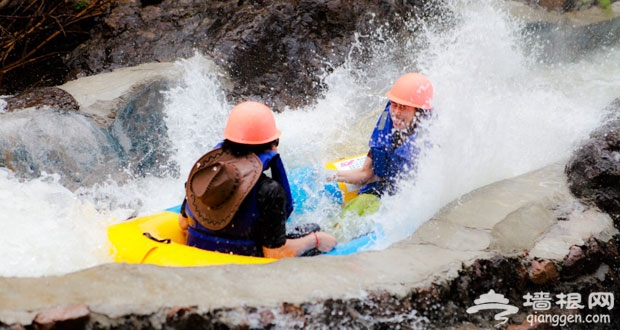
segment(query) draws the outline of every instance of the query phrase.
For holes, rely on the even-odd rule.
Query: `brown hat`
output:
[[[196,221],[210,230],[220,230],[229,224],[242,202],[258,180],[262,172],[263,167],[259,158],[253,153],[238,157],[234,156],[230,153],[219,148],[209,152],[201,157],[195,164],[190,172],[186,186],[186,194],[189,207]]]

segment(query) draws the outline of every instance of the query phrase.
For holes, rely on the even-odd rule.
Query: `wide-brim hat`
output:
[[[187,204],[195,220],[209,230],[220,230],[230,223],[243,201],[258,180],[262,172],[262,164],[259,158],[253,153],[242,156],[236,156],[218,147],[202,156],[191,169],[186,185]]]

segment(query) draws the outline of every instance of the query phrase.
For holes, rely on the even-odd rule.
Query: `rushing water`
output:
[[[503,179],[515,176],[567,158],[578,142],[597,126],[603,115],[602,109],[620,93],[620,50],[616,48],[601,49],[574,62],[548,64],[529,54],[533,47],[522,36],[523,23],[508,14],[500,1],[454,1],[451,6],[459,16],[459,24],[448,32],[422,25],[422,46],[414,42],[403,44],[384,42],[391,47],[372,47],[375,59],[362,69],[350,61],[324,78],[330,90],[315,105],[278,114],[277,121],[282,131],[280,150],[286,164],[292,171],[299,166],[310,167],[318,173],[329,160],[365,152],[368,137],[378,115],[386,101],[383,93],[400,74],[416,69],[426,74],[433,81],[436,93],[435,106],[437,117],[427,138],[434,146],[423,158],[416,181],[406,182],[400,195],[385,198],[378,213],[364,218],[338,220],[340,227],[336,228],[333,218],[339,207],[317,196],[313,196],[320,207],[298,217],[298,221],[317,221],[343,239],[349,239],[364,229],[380,224],[386,235],[374,248],[383,248],[408,236],[447,203],[476,188]],[[8,169],[0,168],[0,242],[0,276],[41,276],[61,274],[109,262],[106,226],[123,220],[133,214],[144,215],[180,203],[183,196],[183,185],[190,167],[197,158],[219,141],[231,103],[227,104],[216,73],[199,56],[178,62],[185,72],[182,85],[166,93],[166,122],[181,176],[137,178],[121,185],[112,178],[93,187],[83,187],[74,193],[60,185],[58,175],[47,173],[37,179],[27,181],[16,179]]]

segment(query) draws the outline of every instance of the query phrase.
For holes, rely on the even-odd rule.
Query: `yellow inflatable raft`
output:
[[[158,213],[129,220],[108,227],[108,238],[112,246],[111,254],[116,262],[140,264],[152,264],[166,266],[206,266],[228,264],[262,264],[272,262],[277,259],[234,255],[203,250],[185,245],[185,238],[178,224],[178,213],[171,210],[167,210]]]
[[[186,267],[193,266],[205,266],[229,264],[261,264],[273,262],[278,259],[235,255],[209,251],[185,245],[186,240],[178,224],[178,216],[180,209],[180,205],[161,212],[128,220],[108,227],[108,238],[112,247],[110,252],[116,262],[139,264],[149,264]],[[348,242],[340,244],[326,255],[346,255],[362,251],[372,244],[376,237],[375,233],[368,233]],[[326,167],[330,169],[351,169],[361,167],[366,157],[365,154],[339,160],[329,163]],[[357,196],[357,186],[338,183],[338,187],[345,203]],[[304,205],[301,197],[294,193],[293,198],[296,202],[296,209],[303,209]]]

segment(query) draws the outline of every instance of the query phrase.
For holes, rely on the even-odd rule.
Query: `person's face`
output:
[[[390,114],[395,128],[401,130],[408,129],[412,124],[414,120],[416,113],[416,108],[411,106],[403,105],[393,102],[392,102],[390,106]]]

